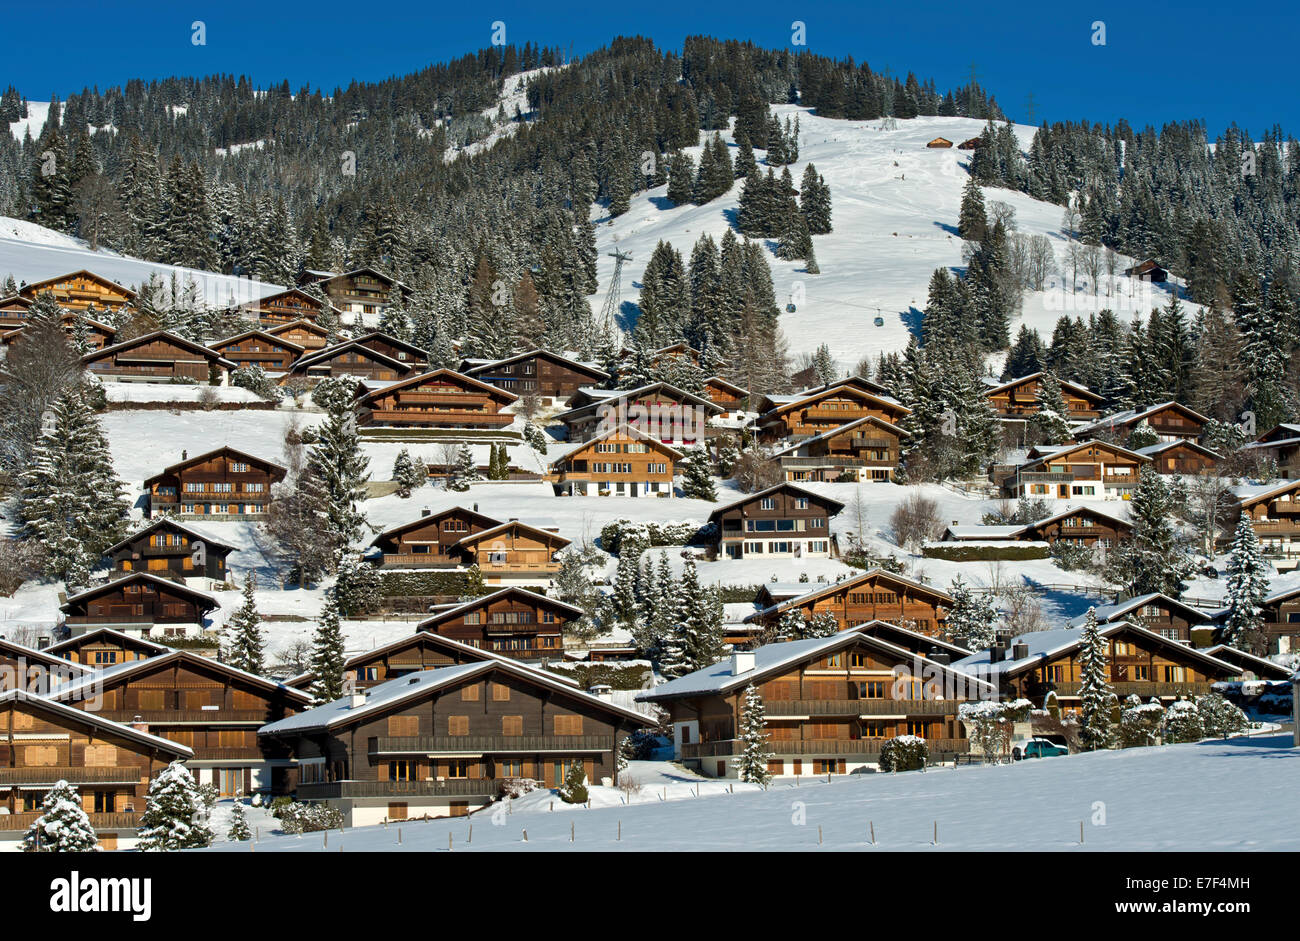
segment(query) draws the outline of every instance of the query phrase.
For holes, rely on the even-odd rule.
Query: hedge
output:
[[[466,571],[402,571],[380,572],[380,592],[386,597],[407,596],[445,595],[458,596],[470,594],[470,587]]]
[[[1004,547],[963,545],[959,543],[939,545],[929,545],[921,547],[923,557],[957,562],[1002,560],[1007,561],[1046,559],[1050,557],[1050,549],[1045,546],[1010,546]]]

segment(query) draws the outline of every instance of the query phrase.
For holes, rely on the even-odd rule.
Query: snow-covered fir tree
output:
[[[1176,598],[1181,596],[1194,567],[1186,542],[1175,522],[1178,508],[1169,486],[1155,470],[1144,465],[1139,472],[1139,481],[1130,503],[1131,531],[1108,555],[1106,567],[1107,576],[1112,582],[1124,586],[1133,596],[1157,592]]]
[[[255,593],[257,586],[256,574],[250,572],[245,581],[242,603],[227,623],[225,631],[227,638],[226,662],[237,669],[260,675],[264,667],[264,641],[260,625],[261,619],[256,606]]]
[[[951,584],[949,592],[954,600],[948,615],[947,630],[953,642],[970,650],[979,651],[992,647],[996,640],[996,622],[998,618],[998,611],[986,594],[973,592],[959,574]]]
[[[346,381],[339,384],[335,394],[326,400],[327,416],[319,428],[316,442],[308,459],[308,470],[320,483],[323,488],[329,525],[336,553],[341,553],[360,538],[365,528],[365,514],[359,507],[366,497],[366,484],[370,477],[368,472],[369,460],[362,451],[352,402],[355,394],[356,381]]]
[[[1269,590],[1271,567],[1263,557],[1258,539],[1248,515],[1243,513],[1236,530],[1226,567],[1226,586],[1225,605],[1227,612],[1223,622],[1222,642],[1234,647],[1258,654],[1264,653],[1267,648],[1262,612],[1264,602]]]
[[[168,851],[206,847],[212,844],[213,834],[208,825],[206,805],[190,772],[180,761],[174,761],[150,782],[146,802],[146,809],[140,820],[138,849],[142,851]]]
[[[379,607],[382,599],[381,579],[376,567],[353,553],[347,553],[339,563],[333,595],[341,615],[347,617],[372,611]]]
[[[483,479],[474,458],[469,444],[465,443],[460,446],[450,467],[446,480],[446,489],[459,492],[463,492],[468,490],[472,482]]]
[[[227,832],[227,839],[231,841],[243,842],[249,840],[252,835],[242,800],[237,796],[233,803],[232,809],[231,824]]]
[[[721,605],[716,592],[700,585],[694,560],[687,558],[677,592],[677,622],[673,632],[680,647],[682,674],[705,668],[721,659],[723,648],[722,615]]]
[[[341,631],[339,612],[334,596],[331,592],[327,597],[320,615],[317,628],[314,634],[310,668],[315,677],[310,688],[314,704],[318,705],[334,701],[343,696],[345,681],[345,662],[344,643]]]
[[[717,494],[713,479],[708,455],[704,447],[696,447],[689,450],[683,462],[682,493],[684,497],[716,502]]]
[[[402,498],[409,498],[414,490],[423,485],[427,476],[427,472],[423,470],[423,464],[418,464],[411,456],[407,448],[403,447],[394,462],[392,474],[392,479],[398,485],[397,495]]]
[[[1068,411],[1059,381],[1049,372],[1045,372],[1040,379],[1038,392],[1035,397],[1036,410],[1027,423],[1034,443],[1061,443],[1067,441],[1070,435],[1070,427],[1068,419]]]
[[[768,768],[770,760],[774,757],[767,732],[764,705],[758,690],[752,683],[746,687],[742,707],[739,739],[742,753],[732,762],[741,781],[767,786],[772,776]]]
[[[1112,711],[1116,698],[1109,680],[1109,663],[1106,640],[1100,634],[1094,608],[1089,608],[1081,633],[1078,657],[1080,673],[1080,698],[1079,735],[1084,746],[1093,750],[1110,747],[1114,734]]]
[[[46,794],[42,800],[41,813],[28,829],[23,837],[22,848],[24,852],[98,852],[96,832],[82,806],[77,789],[64,780],[59,780]]]
[[[1121,715],[1121,722],[1119,732],[1119,742],[1122,747],[1143,747],[1156,745],[1165,714],[1164,706],[1154,697],[1147,703],[1143,703],[1137,695],[1133,694],[1128,697]]]
[[[1163,732],[1164,741],[1169,744],[1174,744],[1200,741],[1204,736],[1204,726],[1197,704],[1187,699],[1180,699],[1171,704],[1166,711]]]

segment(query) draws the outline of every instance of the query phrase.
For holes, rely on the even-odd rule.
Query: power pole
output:
[[[616,317],[619,311],[621,302],[621,273],[624,262],[631,260],[632,256],[616,249],[607,255],[615,259],[615,267],[610,282],[610,286],[601,311],[599,328],[603,331],[609,331],[614,326]]]

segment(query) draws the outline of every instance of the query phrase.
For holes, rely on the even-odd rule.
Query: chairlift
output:
[[[883,327],[885,324],[884,317],[877,315],[874,319],[874,325],[877,327]]]
[[[793,303],[787,303],[786,307],[785,309],[787,313],[796,313],[796,305]]]

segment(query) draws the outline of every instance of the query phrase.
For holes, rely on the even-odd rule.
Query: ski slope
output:
[[[800,123],[799,160],[789,168],[797,188],[806,165],[812,162],[831,188],[833,233],[813,238],[821,274],[807,275],[802,261],[788,262],[774,256],[775,240],[766,240],[778,304],[796,303],[795,313],[782,313],[780,321],[792,355],[811,352],[827,342],[842,369],[852,369],[861,357],[905,348],[910,333],[919,329],[931,273],[938,267],[963,268],[962,241],[955,231],[971,153],[955,146],[980,134],[986,122],[970,118],[924,117],[894,122],[826,119],[791,104],[771,108],[781,121],[798,115]],[[591,300],[594,311],[603,309],[613,271],[615,247],[633,256],[623,269],[621,306],[625,314],[637,300],[643,271],[658,241],[667,240],[688,260],[695,241],[706,232],[718,240],[734,222],[743,181],[737,181],[728,194],[701,206],[675,206],[666,198],[667,185],[636,194],[628,212],[612,220],[604,207],[596,207],[599,291]],[[1127,323],[1135,305],[1118,298],[1059,290],[1029,293],[1011,328],[1013,337],[1022,321],[1048,338],[1061,313],[1083,315],[1109,305]],[[1061,230],[1062,208],[1010,190],[985,188],[985,202],[1003,201],[1015,208],[1019,232],[1050,237],[1060,263],[1064,263],[1067,240]],[[1021,124],[1014,127],[1023,150],[1028,149],[1036,129]],[[928,149],[925,143],[941,135],[954,143],[952,149]],[[1157,286],[1154,302],[1163,304],[1167,293]],[[687,150],[698,164],[701,147]],[[885,325],[873,325],[879,315]]]

